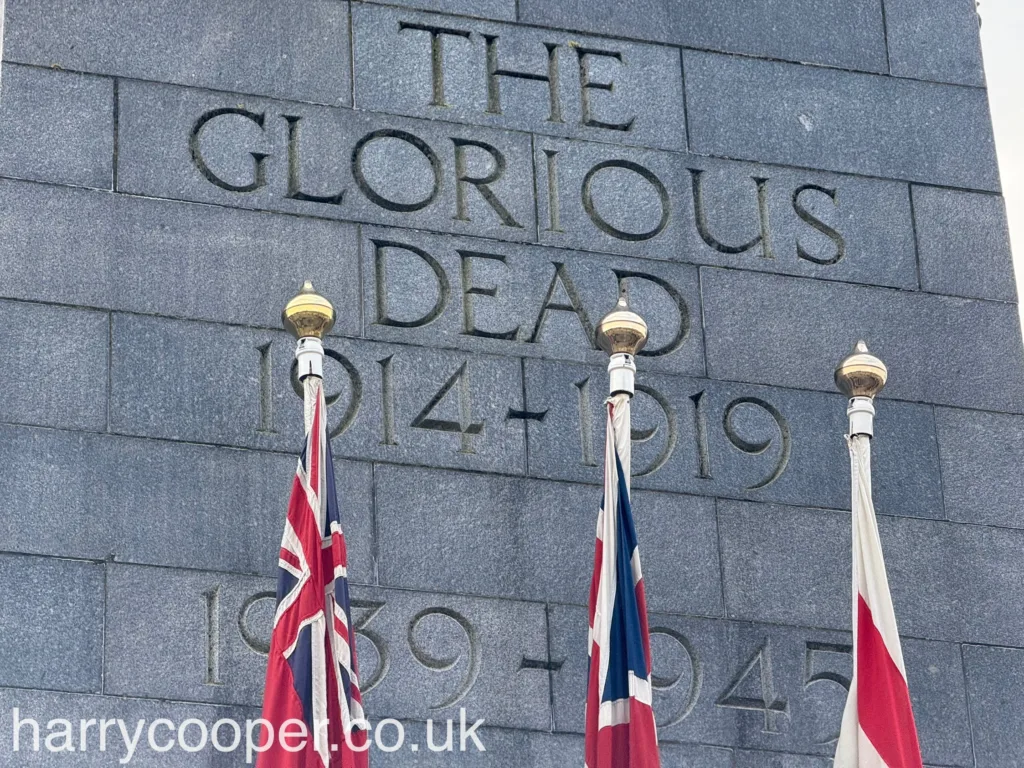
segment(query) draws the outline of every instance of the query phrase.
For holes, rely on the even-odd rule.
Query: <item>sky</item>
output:
[[[982,21],[981,30],[982,46],[1004,197],[1006,202],[1017,283],[1018,297],[1024,297],[1024,0],[979,0],[978,5]]]

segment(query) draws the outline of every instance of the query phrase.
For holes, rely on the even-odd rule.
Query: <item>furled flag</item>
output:
[[[630,499],[630,475],[631,441],[629,395],[622,393],[609,397],[606,440],[604,498],[598,518],[595,562],[590,597],[589,665],[586,714],[585,768],[656,768],[660,766],[655,723],[652,707],[651,656],[645,595]]]
[[[314,388],[311,424],[293,485],[280,553],[276,611],[264,693],[263,718],[272,725],[278,738],[258,757],[257,768],[364,768],[368,765],[367,734],[357,676],[356,650],[352,625],[348,583],[346,545],[339,518],[330,445],[326,431],[326,408],[322,382],[316,375],[304,378],[305,386]],[[279,737],[287,720],[304,722],[309,736],[302,751],[288,751],[300,742],[296,738],[283,745]],[[269,735],[265,726],[260,745],[266,746]],[[294,722],[288,732],[293,733],[300,727]]]
[[[870,437],[865,434],[856,434],[848,438],[852,466],[853,484],[852,500],[854,669],[833,768],[921,768],[922,762],[900,643],[871,495],[870,458]]]

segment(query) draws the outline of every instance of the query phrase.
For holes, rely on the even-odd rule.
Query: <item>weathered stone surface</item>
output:
[[[913,186],[912,191],[921,273],[922,290],[959,296],[1015,301],[1016,294],[1005,208],[1002,197],[940,188]]]
[[[896,614],[901,632],[907,636],[994,644],[1014,642],[1024,630],[1024,620],[1018,613],[1001,608],[1024,597],[1024,569],[1019,554],[1024,542],[1024,533],[1018,530],[884,516],[878,520]],[[725,599],[729,617],[810,626],[844,628],[849,625],[850,573],[850,519],[846,513],[727,502],[718,505]]]
[[[1024,528],[1024,516],[1019,489],[1021,468],[1024,464],[1024,417],[955,409],[939,408],[936,412],[936,428],[939,441],[947,519],[977,524]]]
[[[518,768],[526,765],[538,768],[559,768],[583,763],[583,739],[572,735],[482,727],[475,732],[487,751],[479,752],[472,739],[467,739],[466,750],[460,751],[459,719],[456,715],[452,730],[452,750],[433,753],[429,749],[426,724],[414,722],[405,724],[406,748],[389,753],[378,750],[371,754],[372,766],[387,768],[450,768]],[[447,742],[445,721],[435,719],[433,726],[433,743],[438,749]],[[389,725],[386,738],[394,740],[394,727]],[[415,754],[410,752],[411,744],[419,745]],[[469,727],[473,724],[472,715],[466,715]]]
[[[0,296],[280,328],[280,309],[306,278],[332,299],[338,309],[337,332],[358,333],[361,326],[358,283],[351,278],[358,270],[358,247],[355,227],[333,222],[139,198],[0,179],[0,200],[7,214],[0,222],[0,266],[3,270]]]
[[[114,86],[110,79],[7,64],[4,69],[0,102],[0,173],[6,176],[110,189],[112,182],[114,127]],[[8,12],[6,43],[11,46],[10,17],[14,12],[12,7]]]
[[[593,564],[594,531],[601,490],[588,486],[379,466],[375,471],[380,584],[436,591],[468,591],[485,595],[586,604]],[[634,501],[648,600],[654,609],[713,615],[722,615],[714,509],[711,499],[637,491]],[[437,568],[438,561],[460,564],[458,568]],[[437,514],[437,499],[444,499],[444,515]]]
[[[338,338],[328,340],[325,379],[334,456],[517,473],[525,471],[525,430],[522,417],[521,365],[518,360]],[[290,376],[294,366],[294,342],[288,334],[117,314],[113,323],[111,430],[128,434],[297,452],[302,439],[301,387]],[[224,369],[240,373],[230,387],[224,383]],[[152,349],[162,350],[153,360]]]
[[[535,139],[539,239],[549,245],[845,281],[917,288],[917,273],[908,190],[906,184],[654,151],[541,137]]]
[[[883,397],[1015,412],[1024,412],[1024,378],[1019,374],[1024,363],[1019,316],[1014,305],[850,286],[706,268],[702,270],[702,292],[708,373],[710,377],[834,391],[833,369],[859,339],[864,339],[889,368],[890,378]]]
[[[214,6],[197,0],[158,0],[144,5],[105,0],[84,5],[67,0],[53,3],[36,0],[13,0],[7,8],[4,57],[21,62],[140,79],[175,83],[333,104],[350,104],[351,74],[348,28],[348,3],[325,0],[308,0],[292,7],[247,0],[228,0]]]
[[[530,138],[526,134],[404,118],[147,83],[122,83],[120,95],[118,190],[145,195],[317,216],[522,240],[535,238],[534,203]]]
[[[0,685],[66,691],[99,692],[101,684],[101,667],[99,660],[103,645],[103,613],[104,583],[103,566],[81,561],[61,560],[5,554],[0,556],[0,612],[3,617],[2,639],[4,663],[0,668]]]
[[[498,243],[484,240],[446,237],[402,230],[363,227],[361,245],[366,335],[381,340],[460,348],[509,355],[576,360],[607,365],[607,353],[597,349],[593,336],[598,321],[613,308],[623,286],[629,291],[631,306],[645,317],[652,332],[646,349],[639,355],[642,368],[702,375],[704,370],[699,287],[694,267],[633,259],[599,257],[586,253]]]
[[[625,144],[685,150],[686,144],[681,65],[677,49],[601,38],[581,38],[574,34],[425,14],[359,3],[352,7],[356,108],[487,126],[497,126]],[[386,64],[395,57],[406,64],[399,69]]]
[[[0,387],[5,395],[0,400],[0,421],[98,431],[106,427],[109,326],[109,319],[106,313],[0,300]]]
[[[7,550],[60,556],[102,559],[190,568],[210,567],[229,572],[274,574],[296,460],[294,455],[243,451],[131,438],[14,427],[0,427],[0,454],[6,491],[0,504],[0,539]],[[372,474],[368,465],[338,461],[335,468],[350,556],[352,581],[363,584],[372,580],[370,491]]]
[[[885,0],[885,14],[890,73],[899,76],[977,86],[985,85],[979,30],[980,21],[976,5],[972,0],[940,0],[934,3],[922,0]]]
[[[758,751],[736,750],[734,754],[734,768],[831,768],[832,763],[830,759],[825,757],[815,757],[806,755],[788,754]]]
[[[1024,728],[1024,710],[1019,705],[1019,692],[1024,686],[1024,649],[981,647],[967,645],[962,649],[971,711],[971,724],[977,768],[997,768],[1024,765],[1024,746],[1018,736]]]
[[[548,729],[551,716],[545,703],[549,700],[549,676],[542,670],[523,668],[523,659],[547,659],[547,632],[544,606],[533,603],[489,600],[360,587],[353,590],[353,622],[356,628],[361,683],[369,718],[456,719],[462,706],[473,720],[483,718],[492,726]],[[198,571],[175,571],[134,566],[110,566],[107,589],[106,691],[122,695],[260,706],[275,603],[273,580]],[[169,664],[177,671],[172,677],[163,672]]]
[[[465,17],[472,17],[510,21],[516,21],[516,0],[389,0],[385,5],[401,6],[428,11],[453,14]],[[385,66],[390,62],[386,60],[376,62],[376,66]],[[362,0],[366,2],[378,2],[378,0]]]
[[[832,755],[846,697],[845,683],[852,672],[849,633],[656,614],[650,619],[654,682],[654,707],[661,741],[699,742],[756,749]],[[926,760],[942,765],[971,766],[966,695],[957,644],[907,640],[905,652],[919,734]],[[587,660],[576,648],[585,647],[588,627],[586,608],[559,605],[550,607],[551,659],[562,666],[553,675],[555,729],[583,732],[583,712],[577,692],[585,688]]]
[[[983,90],[690,51],[683,54],[690,148],[699,153],[992,191],[1000,188],[986,94]]]
[[[844,396],[762,387],[646,373],[641,359],[637,393],[632,406],[634,486],[642,488],[836,508],[849,508],[849,472],[835,470],[849,465],[843,436],[848,428]],[[545,417],[528,421],[530,475],[601,484],[606,413],[603,406],[608,381],[603,369],[531,360],[525,362],[526,410]],[[887,403],[877,425],[877,466],[875,488],[880,510],[893,514],[942,518],[942,503],[938,453],[930,407],[915,404]]]
[[[807,0],[757,1],[740,3],[723,0],[711,2],[659,0],[646,0],[642,3],[620,4],[613,0],[552,2],[548,0],[520,0],[521,19],[526,22],[666,42],[690,47],[711,49],[881,72],[885,70],[886,55],[881,4],[872,0],[813,2]]]
[[[651,327],[634,398],[633,502],[651,618],[655,703],[664,768],[827,768],[850,673],[850,501],[846,401],[831,381],[835,364],[863,337],[891,369],[875,422],[874,494],[925,763],[936,768],[1023,767],[1020,708],[1024,645],[1024,515],[1020,509],[1024,430],[1024,355],[971,0],[902,0],[298,0],[290,6],[246,0],[153,0],[143,3],[8,0],[0,137],[0,584],[0,766],[106,768],[126,755],[115,725],[110,749],[67,752],[13,750],[11,707],[41,721],[111,717],[202,721],[259,716],[279,547],[302,431],[292,338],[280,328],[279,309],[308,278],[339,310],[324,364],[335,472],[350,558],[355,639],[370,718],[398,718],[407,738],[396,752],[373,751],[376,768],[562,768],[582,764],[588,598],[600,496],[607,358],[593,347],[593,329],[622,286]],[[165,726],[166,754],[147,748],[145,728],[131,764],[156,768],[237,768],[245,753],[186,752]],[[459,710],[464,707],[488,751],[458,751]],[[455,752],[433,753],[427,742],[427,717],[437,738],[454,719]]]

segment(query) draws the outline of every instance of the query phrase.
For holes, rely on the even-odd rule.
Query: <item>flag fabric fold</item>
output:
[[[630,400],[629,395],[619,394],[608,399],[607,409],[604,497],[598,518],[594,569],[590,597],[589,667],[586,710],[585,768],[660,768],[655,722],[652,708],[651,655],[644,587],[630,500],[630,463],[631,455]]]
[[[872,500],[870,468],[870,436],[855,435],[848,438],[853,478],[852,505],[854,669],[833,768],[921,768],[922,762],[905,669]]]
[[[367,732],[359,687],[347,572],[346,544],[339,517],[330,444],[326,427],[326,405],[321,379],[312,375],[303,380],[312,409],[311,422],[293,484],[280,552],[277,600],[264,694],[263,718],[274,727],[273,742],[257,759],[257,768],[367,768]],[[280,735],[284,724],[291,719],[305,724],[308,737],[302,750],[292,751],[299,739],[283,744]],[[264,725],[261,746],[271,738]],[[288,732],[300,727],[294,722]]]

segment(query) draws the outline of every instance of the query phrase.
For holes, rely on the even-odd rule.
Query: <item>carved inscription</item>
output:
[[[425,223],[445,231],[469,230],[516,240],[531,238],[533,229],[532,170],[528,137],[478,130],[471,136],[453,126],[403,122],[401,126],[370,115],[262,101],[248,106],[233,104],[200,109],[185,130],[191,177],[248,207],[296,210],[330,218]]]
[[[684,114],[682,98],[680,61],[664,47],[597,38],[582,38],[562,32],[439,16],[406,10],[358,6],[353,9],[357,106],[482,125],[495,125],[567,136],[586,136],[671,149],[685,149],[685,132],[657,130],[663,125],[682,126]],[[383,43],[391,56],[406,63],[400,70],[381,64],[379,52]]]
[[[599,361],[603,358],[594,341],[595,323],[624,291],[629,293],[634,304],[652,319],[653,336],[641,355],[654,363],[653,368],[678,372],[702,371],[700,337],[690,331],[698,314],[699,294],[696,271],[687,267],[617,258],[596,258],[592,255],[466,239],[456,239],[391,230],[368,230],[363,237],[364,274],[371,278],[363,291],[370,316],[367,332],[376,338],[432,345],[451,345],[483,351]]]
[[[752,625],[703,620],[685,630],[674,619],[662,624],[655,617],[650,631],[654,662],[652,678],[655,714],[660,729],[677,739],[694,719],[725,717],[754,723],[767,740],[788,739],[816,752],[829,749],[837,737],[841,704],[850,685],[851,647],[834,639],[802,638],[796,630],[786,630],[782,635],[758,634]],[[391,598],[353,600],[353,623],[359,650],[361,688],[371,706],[383,684],[408,699],[411,693],[405,688],[410,662],[425,676],[411,696],[425,707],[423,713],[439,713],[465,704],[496,666],[513,680],[536,680],[535,675],[549,676],[557,691],[573,681],[559,676],[584,674],[583,648],[568,655],[523,655],[514,643],[501,653],[485,639],[472,612],[422,601],[416,608]],[[268,654],[276,596],[271,592],[259,591],[229,599],[238,615],[222,614],[221,585],[214,585],[197,596],[196,606],[205,611],[207,670],[216,670],[223,651],[238,664],[236,647],[256,657]],[[228,672],[207,674],[202,684],[229,688],[237,683]],[[487,690],[483,696],[505,697],[507,690]],[[582,608],[573,608],[574,615],[585,616]],[[400,666],[402,679],[393,678]],[[556,647],[568,638],[557,637]],[[730,638],[724,646],[717,638]]]
[[[821,275],[813,267],[836,267],[847,255],[847,236],[838,223],[845,217],[846,196],[834,186],[811,182],[794,172],[725,162],[697,165],[687,159],[658,153],[594,148],[588,153],[568,143],[547,140],[540,142],[535,159],[542,242],[573,247],[587,245],[601,250],[704,263],[736,265],[765,270]]]
[[[337,454],[404,463],[411,458],[436,466],[462,466],[461,461],[473,461],[502,472],[543,470],[550,465],[570,472],[563,479],[597,479],[603,428],[604,375],[582,367],[555,363],[543,364],[556,378],[532,369],[526,373],[527,401],[523,402],[520,361],[380,344],[328,339],[325,345],[330,413],[329,429]],[[791,420],[769,394],[721,394],[719,384],[705,380],[641,376],[633,403],[633,476],[642,486],[739,496],[772,488],[785,475],[795,451]],[[270,352],[261,344],[253,357],[259,378],[253,435],[275,428],[261,403],[274,400],[274,381],[284,377],[267,369]],[[527,428],[537,464],[525,469],[516,464]],[[289,359],[287,371],[296,400],[302,397],[294,361]],[[560,311],[575,315],[575,309],[568,305]],[[564,459],[572,457],[578,472]],[[283,349],[274,359],[286,358]]]
[[[787,701],[776,696],[772,669],[770,640],[766,637],[764,642],[753,654],[744,666],[731,681],[729,686],[716,702],[717,706],[764,713],[764,733],[779,733],[779,717],[789,715],[789,706]],[[755,690],[757,695],[751,695]]]
[[[430,710],[440,710],[456,705],[469,694],[480,675],[482,666],[481,642],[477,631],[469,619],[452,608],[439,606],[422,609],[408,620],[405,636],[405,649],[416,662],[432,673],[461,675],[451,693],[430,706]],[[363,642],[359,642],[361,691],[366,694],[377,688],[389,673],[395,651],[390,642],[372,625],[387,608],[386,601],[352,599],[354,632],[373,652],[367,653]],[[256,592],[243,599],[235,621],[238,638],[249,651],[265,657],[270,652],[270,634],[277,598],[274,592]],[[201,594],[206,608],[206,654],[208,671],[203,685],[222,685],[219,661],[222,647],[232,640],[223,635],[220,607],[220,584]],[[464,636],[463,648],[439,644],[438,622],[447,622]],[[396,617],[389,615],[384,619],[393,621]]]
[[[413,617],[408,628],[408,644],[414,658],[427,669],[437,672],[447,672],[455,667],[465,654],[467,659],[465,676],[454,693],[442,702],[431,705],[431,710],[440,710],[454,705],[463,700],[473,687],[480,672],[481,662],[479,642],[475,629],[465,617],[450,608],[437,607],[422,610]],[[454,654],[437,657],[419,643],[417,639],[417,630],[421,623],[428,621],[433,617],[446,619],[454,623],[465,634],[467,651]]]
[[[724,264],[819,276],[827,269],[842,278],[849,249],[848,222],[852,214],[894,216],[875,209],[862,181],[794,171],[597,144],[574,145],[549,138],[539,142],[532,159],[521,135],[482,131],[477,135],[407,120],[398,126],[374,127],[370,116],[268,105],[214,106],[197,113],[186,134],[193,179],[233,196],[270,203],[277,196],[310,213],[332,217],[383,220],[433,229],[476,232],[513,240],[536,239],[555,245],[699,263]],[[504,114],[503,85],[509,81],[548,84],[558,68],[537,72],[502,67],[497,61],[501,37],[485,36],[489,53],[487,113]],[[594,117],[589,93],[611,91],[587,74],[580,119],[604,130],[628,131],[632,118],[616,121]],[[459,31],[412,25],[404,32],[423,36],[427,51],[442,48]],[[579,48],[580,62],[619,60],[614,50]],[[433,80],[426,101],[450,98],[442,80]],[[553,95],[547,120],[557,122],[561,115],[558,98]],[[839,183],[859,189],[862,199],[853,201]],[[539,232],[534,231],[534,207],[540,214]]]
[[[765,455],[777,443],[775,463],[764,477],[745,487],[745,491],[755,491],[766,487],[778,480],[788,465],[792,449],[792,440],[788,421],[775,406],[763,399],[755,397],[739,397],[728,402],[724,407],[721,423],[722,433],[736,451],[754,457]],[[655,474],[665,466],[679,447],[679,416],[674,403],[654,386],[637,383],[634,409],[644,415],[634,421],[632,436],[635,456],[644,454],[635,447],[651,442],[662,433],[657,452],[646,464],[634,464],[632,477],[641,478]],[[685,448],[692,452],[696,479],[713,480],[712,464],[708,437],[706,391],[702,389],[686,398],[680,405],[691,410],[694,428],[690,434],[693,442]],[[591,397],[590,382],[589,378],[575,384],[579,392],[577,417],[580,425],[581,465],[594,467],[594,436],[598,426],[595,422],[595,404]],[[760,439],[746,438],[733,422],[733,413],[742,408],[758,409],[769,416],[774,423],[778,434]],[[647,423],[651,412],[655,413],[654,426],[637,426],[638,423]]]

